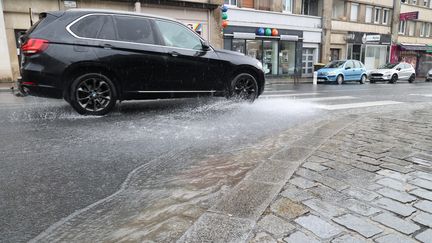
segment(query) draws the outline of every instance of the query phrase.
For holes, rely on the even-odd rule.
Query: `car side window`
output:
[[[356,61],[356,62],[358,66],[358,68],[361,68],[359,69],[363,68],[363,64],[359,61]]]
[[[202,48],[202,44],[201,39],[188,28],[179,24],[173,22],[160,20],[155,20],[156,24],[158,27],[163,39],[166,46],[168,46],[188,49],[201,50]]]
[[[104,22],[104,16],[98,15],[91,15],[86,17],[85,17],[74,24],[70,27],[70,30],[76,35],[80,37],[89,38],[96,38],[96,37]]]
[[[97,36],[98,39],[113,40],[115,40],[116,39],[115,32],[114,24],[111,16],[103,16],[104,19],[102,27],[99,32]]]
[[[115,24],[117,31],[119,41],[123,41],[136,43],[147,44],[157,44],[152,26],[152,20],[140,17],[120,16],[115,16]]]
[[[345,68],[349,68],[348,67],[351,69],[355,68],[354,67],[354,66],[352,61],[347,61],[345,65]]]

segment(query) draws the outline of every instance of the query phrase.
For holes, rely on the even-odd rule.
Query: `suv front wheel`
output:
[[[238,101],[248,101],[252,102],[257,98],[258,94],[258,85],[256,80],[255,77],[248,73],[242,73],[240,74],[239,74],[233,79],[231,83],[230,98],[235,100]]]
[[[115,87],[113,83],[109,78],[104,75],[97,73],[90,73],[79,76],[72,83],[70,91],[70,103],[72,106],[78,113],[86,115],[95,115],[100,116],[106,114],[112,110],[116,103],[117,97],[117,93]]]

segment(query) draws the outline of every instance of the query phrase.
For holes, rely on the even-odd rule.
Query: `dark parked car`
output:
[[[208,95],[234,97],[237,99],[253,101],[263,92],[265,81],[261,63],[257,60],[235,52],[213,48],[195,32],[176,20],[130,12],[120,12],[100,10],[82,10],[82,9],[42,13],[39,21],[30,28],[20,39],[22,52],[20,90],[32,95],[66,99],[79,114],[102,115],[108,113],[115,105],[117,100],[168,98],[176,98]]]

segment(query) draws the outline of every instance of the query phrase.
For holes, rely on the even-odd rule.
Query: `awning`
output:
[[[432,46],[424,45],[426,44],[407,44],[402,43],[400,46],[402,50],[413,51],[432,51]]]

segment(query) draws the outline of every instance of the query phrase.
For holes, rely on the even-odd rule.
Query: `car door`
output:
[[[413,72],[412,65],[408,63],[405,63],[404,66],[405,68],[404,69],[405,79],[408,80],[411,76]]]
[[[165,91],[170,91],[188,93],[212,92],[217,89],[221,82],[214,81],[215,75],[210,75],[219,70],[213,68],[219,65],[211,65],[214,67],[210,69],[210,60],[214,60],[218,57],[210,47],[207,49],[203,47],[203,40],[194,32],[185,26],[174,21],[160,19],[156,19],[155,22],[158,28],[159,33],[166,49],[166,55],[167,65],[165,71],[166,75],[164,87]]]
[[[351,81],[349,80],[354,80],[355,74],[355,70],[354,65],[352,61],[347,61],[345,64],[343,74],[344,72],[345,80]]]
[[[363,69],[362,64],[358,61],[353,61],[354,65],[354,75],[353,79],[356,80],[360,80],[361,78],[362,73],[363,75]]]
[[[153,34],[154,24],[151,19],[145,18],[139,16],[119,15],[97,14],[93,14],[88,17],[97,16],[104,19],[104,24],[97,34],[97,38],[99,46],[96,52],[100,64],[116,72],[117,77],[121,83],[122,90],[127,93],[134,92],[136,93],[142,90],[151,90],[155,85],[164,79],[164,73],[159,71],[165,67],[165,61],[161,54],[165,51],[164,48]]]

